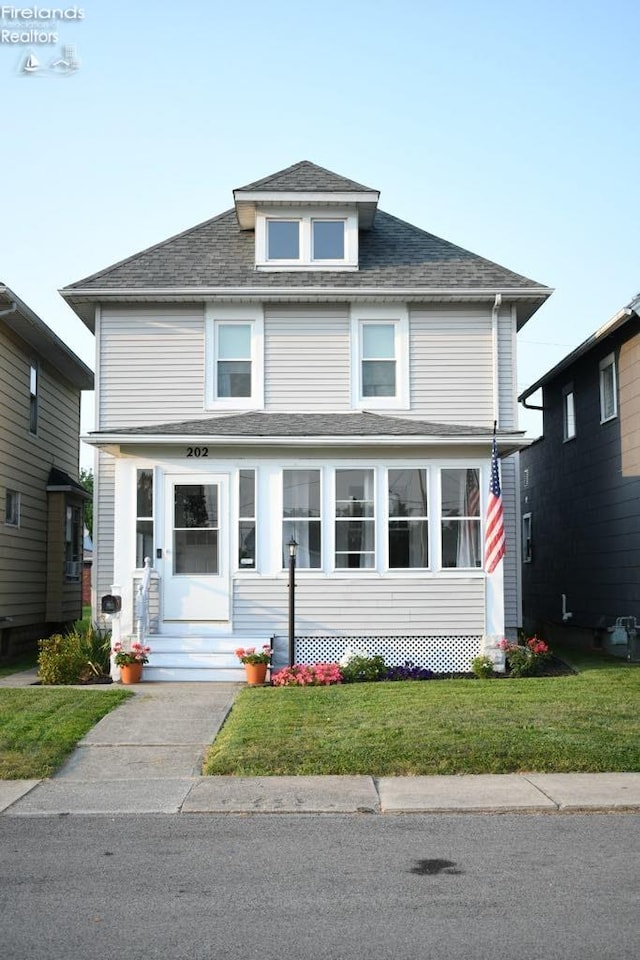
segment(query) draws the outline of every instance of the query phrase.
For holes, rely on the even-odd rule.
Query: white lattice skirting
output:
[[[295,659],[297,663],[335,662],[340,660],[348,647],[366,650],[368,655],[382,655],[389,666],[403,665],[407,660],[418,666],[429,668],[435,673],[447,673],[470,672],[472,660],[480,653],[482,636],[364,636],[337,636],[295,637]]]

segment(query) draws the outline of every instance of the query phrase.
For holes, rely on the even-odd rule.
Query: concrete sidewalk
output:
[[[36,816],[62,814],[232,813],[239,814],[280,813],[366,813],[370,814],[551,812],[564,811],[640,811],[640,773],[576,774],[528,774],[396,777],[344,776],[304,777],[201,777],[200,772],[204,753],[223,723],[241,683],[144,683],[129,688],[135,695],[103,719],[84,738],[64,766],[51,779],[39,781],[0,781],[0,816]],[[0,686],[25,686],[35,682],[33,672],[5,678]]]

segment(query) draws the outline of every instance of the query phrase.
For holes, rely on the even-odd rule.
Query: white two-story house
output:
[[[336,660],[353,641],[397,664],[409,659],[438,671],[465,670],[479,650],[486,623],[486,579],[483,569],[483,516],[488,493],[493,423],[497,420],[507,538],[503,598],[507,633],[520,624],[516,453],[524,443],[516,419],[516,332],[549,296],[551,290],[377,209],[379,192],[305,161],[234,191],[232,209],[61,290],[62,295],[97,337],[96,428],[87,440],[96,447],[95,578],[98,599],[116,586],[122,597],[122,632],[135,632],[135,596],[145,557],[151,558],[151,661],[145,677],[200,680],[234,677],[234,647],[275,639],[276,659],[287,660],[289,541],[297,541],[295,608],[296,661]]]

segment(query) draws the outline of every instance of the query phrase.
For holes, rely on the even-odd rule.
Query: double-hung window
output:
[[[263,321],[262,308],[230,307],[209,304],[206,311],[205,386],[205,406],[210,409],[254,409],[263,407]]]
[[[296,564],[299,569],[319,569],[322,563],[321,506],[321,471],[317,469],[284,469],[283,475],[282,567],[288,564],[288,544],[292,538],[298,543]]]
[[[390,308],[354,306],[352,310],[351,333],[351,351],[352,407],[364,409],[405,408],[409,407],[409,354],[408,315],[406,307],[400,306]]]
[[[416,468],[412,469],[388,469],[388,535],[389,569],[427,568],[429,566],[427,473],[425,469]]]
[[[241,569],[249,568],[254,569],[256,565],[256,471],[252,469],[240,469],[239,474],[239,518],[238,529],[239,551],[238,562]]]
[[[374,469],[336,469],[335,474],[335,565],[337,569],[347,568],[372,569],[376,566],[375,496]]]
[[[477,568],[482,566],[479,473],[478,469],[472,468],[462,469],[441,469],[441,544],[443,568]]]
[[[612,352],[600,362],[599,367],[600,405],[600,419],[602,423],[617,417],[617,380],[616,371],[615,356]]]
[[[5,523],[10,526],[16,527],[20,527],[21,499],[20,493],[14,490],[7,489],[5,497]]]

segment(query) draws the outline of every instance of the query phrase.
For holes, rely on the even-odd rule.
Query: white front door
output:
[[[217,475],[167,475],[165,479],[165,531],[163,553],[164,566],[163,587],[163,619],[170,621],[213,621],[228,620],[230,615],[228,500],[228,477]]]

